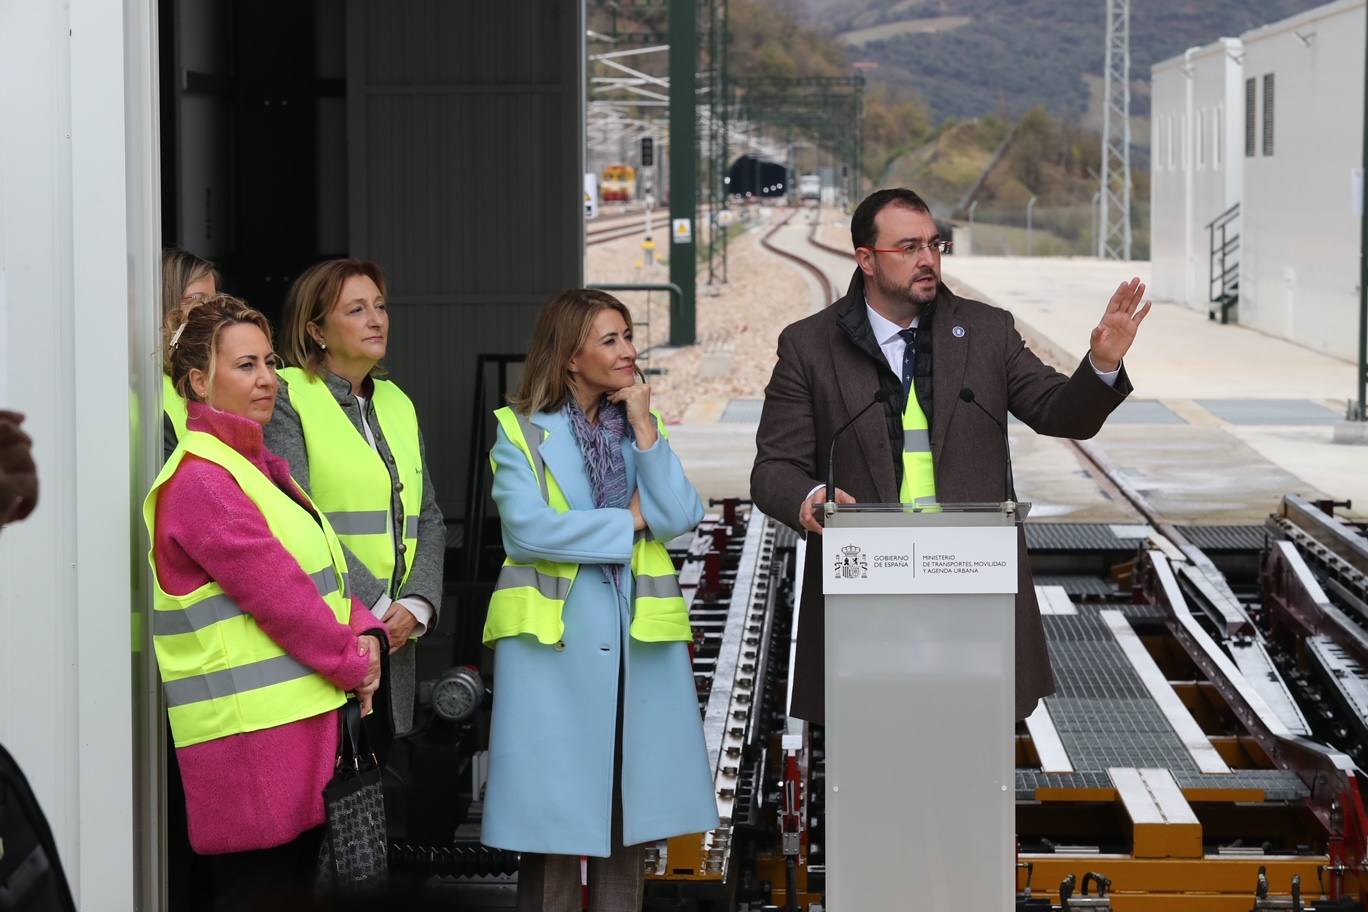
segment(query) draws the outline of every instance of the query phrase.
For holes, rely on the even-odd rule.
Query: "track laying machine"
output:
[[[1263,527],[1028,523],[1026,529],[1058,689],[1015,731],[1019,910],[1117,910],[1121,912],[1245,912],[1368,909],[1368,823],[1360,767],[1368,758],[1368,551],[1363,529],[1333,516],[1334,506],[1289,497]],[[823,731],[785,714],[793,649],[799,541],[790,530],[740,500],[719,502],[694,534],[672,544],[695,629],[693,667],[722,824],[710,833],[666,840],[648,848],[646,908],[652,912],[822,911],[825,870]],[[516,869],[516,857],[478,848],[479,754],[453,745],[478,745],[479,714],[426,731],[452,755],[468,756],[465,792],[447,800],[466,819],[458,828],[436,828],[395,845],[397,868],[430,874],[500,876]],[[478,685],[440,679],[441,686],[475,704],[481,701]],[[907,883],[908,910],[926,885]],[[896,723],[896,706],[869,708]],[[411,758],[419,771],[434,764]]]

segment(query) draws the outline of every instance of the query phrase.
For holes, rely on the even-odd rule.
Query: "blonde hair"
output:
[[[175,389],[184,399],[201,401],[194,391],[190,379],[190,371],[198,369],[207,375],[209,389],[213,386],[218,344],[223,331],[230,326],[246,323],[257,326],[265,335],[269,344],[273,340],[269,322],[265,316],[239,299],[225,294],[217,295],[196,301],[189,306],[170,337],[164,357]]]
[[[170,351],[169,341],[171,336],[182,323],[182,313],[186,287],[203,277],[212,277],[216,288],[220,285],[220,276],[213,263],[194,254],[178,248],[165,248],[163,252],[162,269],[162,294],[163,316],[162,330],[163,370],[169,377],[171,372],[170,363],[166,357]]]
[[[309,324],[321,326],[340,298],[344,284],[350,277],[363,276],[372,279],[383,296],[387,297],[386,281],[379,266],[369,261],[347,258],[321,262],[307,269],[293,284],[286,299],[282,319],[282,355],[288,364],[301,368],[311,376],[317,376],[326,361],[326,353],[308,331]]]
[[[570,360],[587,344],[594,319],[605,309],[615,310],[622,316],[629,330],[633,324],[630,312],[622,302],[607,293],[592,289],[575,289],[561,292],[546,305],[539,315],[527,356],[520,389],[507,398],[511,407],[525,415],[557,409],[563,405],[574,389],[568,368]]]
[[[168,316],[178,311],[188,286],[201,278],[212,277],[217,290],[221,283],[221,276],[212,262],[187,251],[177,248],[165,248],[163,252],[162,267],[162,303],[164,316]]]

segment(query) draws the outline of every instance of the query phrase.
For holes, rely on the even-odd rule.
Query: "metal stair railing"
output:
[[[1228,324],[1231,311],[1239,302],[1239,259],[1240,237],[1236,223],[1240,213],[1240,204],[1236,203],[1205,226],[1209,233],[1209,318],[1215,320],[1219,316],[1221,324]]]
[[[469,438],[469,455],[463,528],[464,565],[454,586],[459,601],[458,624],[454,645],[453,664],[479,664],[484,608],[493,589],[495,579],[487,573],[490,547],[485,538],[488,513],[491,472],[487,456],[493,442],[493,410],[504,404],[510,385],[511,369],[525,362],[526,354],[477,354],[475,369],[475,388]],[[495,371],[494,383],[489,382],[490,367]],[[501,540],[494,547],[502,548]]]

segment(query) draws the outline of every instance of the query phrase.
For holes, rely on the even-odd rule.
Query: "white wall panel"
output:
[[[126,197],[123,8],[103,0],[71,0],[71,65],[72,351],[70,396],[60,404],[71,425],[74,448],[74,609],[78,666],[76,670],[80,844],[73,887],[84,908],[114,908],[118,897],[131,897],[134,877],[132,842],[133,745],[131,668],[129,658],[131,603],[130,443],[127,201]]]
[[[1152,72],[1151,116],[1152,120],[1151,243],[1152,280],[1149,293],[1156,299],[1188,304],[1185,282],[1187,243],[1185,223],[1185,173],[1172,153],[1177,125],[1186,115],[1186,79],[1182,60],[1180,56],[1155,65]]]
[[[1264,156],[1261,140],[1256,155],[1243,161],[1241,322],[1349,360],[1357,356],[1359,222],[1354,216],[1350,190],[1351,170],[1363,161],[1364,0],[1343,0],[1244,35],[1244,75],[1259,81],[1260,141],[1263,133],[1264,76],[1275,74],[1274,154]]]
[[[1242,160],[1227,153],[1234,135],[1237,151],[1242,147],[1242,114],[1240,88],[1240,40],[1225,38],[1155,65],[1152,70],[1153,110],[1157,142],[1162,146],[1154,155],[1151,202],[1153,286],[1154,296],[1206,312],[1210,299],[1210,236],[1206,226],[1239,200]]]
[[[0,368],[6,375],[8,406],[29,416],[24,428],[32,437],[42,485],[38,511],[24,523],[0,531],[0,693],[0,739],[24,768],[51,822],[65,863],[75,867],[79,859],[79,787],[75,549],[75,486],[72,345],[73,312],[70,137],[71,119],[69,20],[67,10],[56,3],[6,3],[0,6],[0,270],[5,274],[7,314]]]
[[[134,538],[133,502],[142,480],[130,462],[131,425],[146,426],[138,408],[156,413],[156,401],[130,406],[129,379],[140,375],[130,357],[130,315],[153,304],[131,298],[130,272],[138,261],[145,292],[157,247],[149,234],[130,247],[125,89],[125,17],[149,24],[151,2],[74,1],[0,4],[0,265],[7,301],[0,331],[0,370],[8,406],[27,413],[42,485],[38,511],[0,534],[0,737],[25,769],[49,818],[78,904],[85,911],[134,909],[134,678],[130,656]],[[142,34],[142,56],[128,67],[150,80],[150,30]]]

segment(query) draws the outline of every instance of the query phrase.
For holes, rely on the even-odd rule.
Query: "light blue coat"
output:
[[[631,845],[712,829],[719,821],[687,643],[643,643],[628,637],[633,598],[631,571],[621,573],[621,588],[614,589],[602,564],[630,562],[634,536],[632,515],[627,509],[596,509],[584,463],[567,418],[560,411],[535,414],[531,423],[546,431],[540,453],[573,509],[562,514],[546,505],[527,458],[500,429],[492,453],[496,466],[492,491],[500,512],[505,553],[517,561],[544,559],[581,564],[564,609],[564,649],[541,644],[529,634],[496,642],[494,696],[482,841],[491,846],[522,852],[608,857],[610,851],[619,668],[624,668],[621,788],[624,844]],[[664,436],[645,452],[626,440],[623,446],[629,491],[640,491],[642,511],[652,535],[663,543],[694,528],[703,516],[702,502]]]

